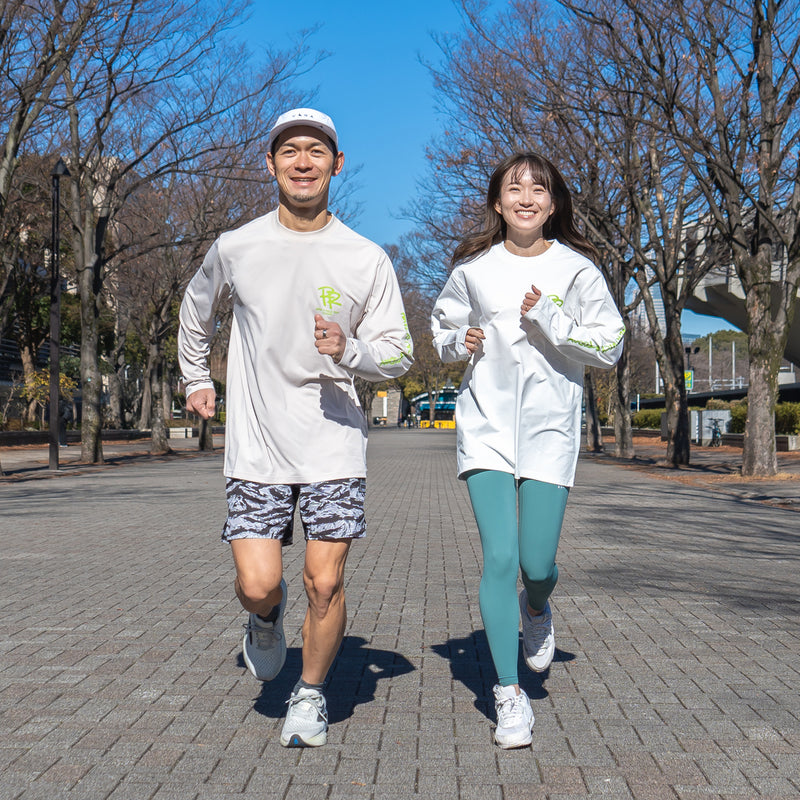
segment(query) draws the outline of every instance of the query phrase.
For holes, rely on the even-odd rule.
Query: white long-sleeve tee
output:
[[[333,217],[320,231],[296,232],[280,224],[276,210],[220,237],[209,250],[202,265],[189,284],[181,306],[178,342],[179,358],[188,396],[199,389],[213,387],[207,361],[215,323],[214,307],[224,292],[232,296],[233,306],[225,398],[226,432],[224,473],[228,477],[267,483],[307,483],[366,475],[367,424],[353,385],[354,375],[377,382],[404,374],[413,361],[413,350],[401,296],[392,264],[383,250]],[[316,350],[314,314],[339,324],[348,341],[339,364]]]
[[[501,242],[479,257],[454,268],[431,314],[435,348],[444,362],[469,359],[456,404],[457,452],[459,477],[474,469],[496,470],[563,486],[573,486],[579,451],[584,365],[611,367],[620,356],[625,329],[600,270],[588,259],[555,240],[544,254],[533,257],[514,256]],[[486,337],[480,349],[470,357],[464,341],[469,327],[482,328]],[[532,284],[543,294],[523,318],[520,307]]]

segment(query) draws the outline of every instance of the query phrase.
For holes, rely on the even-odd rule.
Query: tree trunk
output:
[[[656,314],[653,299],[646,276],[646,270],[638,270],[635,277],[642,294],[657,360],[664,383],[665,403],[667,426],[667,444],[666,463],[672,466],[689,465],[690,441],[689,422],[684,374],[684,347],[681,335],[680,316],[684,306],[676,301],[676,290],[661,283],[666,329],[662,336],[659,319]]]
[[[431,389],[428,391],[429,405],[429,427],[432,431],[435,427],[435,407],[438,395],[437,391]]]
[[[678,381],[665,381],[665,406],[667,426],[667,443],[666,464],[673,466],[688,465],[690,456],[690,441],[689,420],[684,381],[681,377]]]
[[[358,399],[366,419],[368,427],[372,425],[371,414],[371,407],[377,390],[375,383],[356,376],[354,379],[354,385]]]
[[[123,402],[122,399],[122,390],[120,376],[118,372],[115,370],[108,374],[109,390],[109,405],[107,411],[108,428],[119,429],[123,428],[122,415]]]
[[[680,316],[670,314],[671,309],[665,307],[667,331],[663,341],[663,363],[660,364],[665,387],[665,407],[667,418],[667,443],[666,464],[673,466],[684,466],[689,464],[690,456],[690,432],[687,397],[684,376],[684,348],[680,332]]]
[[[150,425],[151,431],[151,453],[156,456],[170,452],[163,412],[162,392],[163,380],[163,360],[160,353],[153,353],[153,359],[154,363],[150,371],[151,375],[151,392],[152,396]]]
[[[162,382],[162,399],[163,415],[165,420],[169,420],[172,418],[173,388],[172,375],[169,366],[165,364],[164,375]]]
[[[778,457],[775,446],[775,405],[778,399],[778,375],[796,306],[796,287],[789,284],[783,286],[770,281],[772,267],[769,254],[760,254],[762,263],[756,258],[748,265],[737,265],[740,273],[750,284],[746,294],[749,358],[750,385],[747,391],[747,420],[742,447],[742,476],[763,477],[778,474]]]
[[[25,385],[31,392],[26,404],[23,419],[25,425],[32,425],[36,419],[36,413],[38,402],[33,395],[32,391],[34,382],[35,364],[35,358],[29,347],[23,344],[18,342],[18,346],[23,370],[23,380]]]
[[[115,342],[109,362],[112,368],[109,378],[109,407],[108,411],[109,425],[119,429],[126,427],[125,409],[126,401],[125,394],[126,356],[125,352],[126,348],[128,327],[128,319],[120,310],[120,303],[114,302],[115,312]]]
[[[781,330],[776,331],[771,311],[771,285],[765,282],[753,286],[747,294],[749,365],[748,411],[743,443],[742,474],[746,476],[768,476],[777,474],[778,467],[775,438],[775,409],[778,393],[778,373],[787,338],[788,324]]]
[[[584,391],[586,414],[586,427],[587,447],[590,452],[602,452],[603,448],[602,435],[597,406],[593,372],[591,368],[586,368],[584,378]]]
[[[127,337],[126,329],[117,322],[115,329],[116,341],[113,352],[112,369],[109,378],[109,407],[108,411],[109,425],[118,428],[128,427],[125,412],[126,403],[125,392],[125,378],[127,367],[125,359],[125,349]]]
[[[151,367],[147,364],[143,372],[142,389],[138,428],[143,431],[149,427],[150,421],[152,400],[151,383]]]
[[[80,365],[82,403],[81,426],[81,460],[85,463],[104,463],[102,447],[101,394],[101,375],[98,362],[99,328],[99,318],[98,297],[99,293],[97,255],[93,254],[90,263],[84,265],[79,271],[78,277],[81,305],[81,342]],[[93,252],[93,248],[84,248],[84,252]],[[91,229],[87,235],[91,235]]]
[[[612,400],[614,419],[615,441],[614,453],[617,457],[629,459],[635,456],[632,433],[630,393],[630,353],[631,327],[628,320],[626,320],[626,332],[623,350],[615,370],[615,389]]]
[[[214,451],[213,434],[213,419],[209,420],[201,419],[199,431],[199,440],[198,449],[202,451]]]
[[[143,388],[143,381],[140,375],[136,376],[135,381],[131,381],[129,376],[122,381],[123,403],[123,415],[124,427],[129,428],[133,428],[137,427],[142,400]],[[133,382],[133,388],[130,386]]]
[[[768,374],[773,371],[770,363],[771,359],[755,357],[751,354],[749,366],[750,374],[750,382],[748,393],[747,417],[743,443],[742,466],[742,474],[746,476],[766,476],[775,475],[778,470],[775,437],[775,407],[777,395],[776,376]]]

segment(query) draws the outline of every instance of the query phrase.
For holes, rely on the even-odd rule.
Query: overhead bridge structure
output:
[[[744,291],[738,277],[732,267],[713,269],[697,287],[693,296],[687,303],[687,308],[693,312],[722,318],[743,331],[747,330],[747,317]],[[800,367],[800,313],[797,313],[791,327],[784,355],[785,359]],[[781,269],[777,265],[772,279],[778,282],[781,278]],[[773,302],[777,302],[777,290],[773,297]]]

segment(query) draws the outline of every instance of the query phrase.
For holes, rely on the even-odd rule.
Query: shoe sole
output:
[[[319,734],[309,737],[305,739],[298,734],[292,734],[287,740],[281,735],[280,744],[284,747],[288,748],[317,747],[326,744],[327,738],[327,731],[324,731]]]
[[[546,665],[539,667],[532,664],[528,655],[524,652],[525,650],[523,645],[523,654],[526,665],[532,672],[541,673],[549,669],[553,661],[555,653],[555,644],[552,653],[550,653]]]
[[[495,744],[502,749],[514,749],[532,746],[532,734],[535,724],[535,717],[532,717],[530,724],[530,729],[526,739],[510,742],[501,742],[497,737],[495,727],[495,733],[493,737]]]
[[[495,737],[494,740],[496,745],[502,749],[514,749],[532,746],[532,732],[525,741],[521,741],[504,743],[500,741]]]

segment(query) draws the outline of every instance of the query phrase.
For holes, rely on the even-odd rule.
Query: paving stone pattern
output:
[[[563,800],[586,797],[691,800],[800,797],[800,660],[798,515],[794,512],[665,481],[606,462],[584,459],[569,502],[559,559],[561,579],[553,601],[558,650],[550,672],[538,677],[520,665],[522,684],[532,698],[536,720],[533,749],[502,751],[492,745],[493,708],[488,700],[495,677],[477,605],[481,550],[464,486],[456,480],[452,432],[374,430],[369,449],[368,538],[354,546],[348,566],[349,627],[328,690],[331,723],[328,745],[317,749],[284,749],[277,743],[286,699],[299,671],[303,543],[299,541],[283,555],[290,594],[285,624],[289,651],[286,668],[273,683],[259,684],[244,668],[240,650],[244,615],[233,595],[230,555],[218,538],[225,512],[220,454],[182,456],[93,472],[0,484],[0,799],[5,800],[105,800],[358,799]]]

